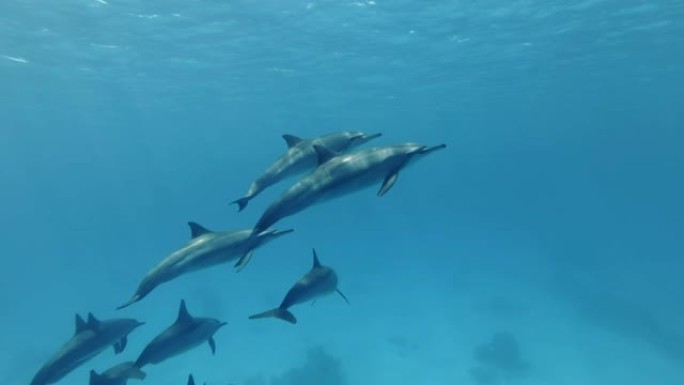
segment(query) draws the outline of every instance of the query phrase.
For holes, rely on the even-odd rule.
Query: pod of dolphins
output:
[[[163,259],[145,275],[131,298],[115,309],[122,309],[139,302],[159,286],[185,274],[233,261],[236,271],[240,271],[249,263],[255,250],[269,242],[294,231],[292,229],[278,230],[271,227],[283,219],[315,205],[378,185],[377,196],[383,196],[396,184],[399,173],[409,165],[438,150],[446,148],[445,144],[431,146],[409,143],[355,150],[359,146],[379,137],[381,133],[367,134],[356,131],[341,131],[310,139],[305,139],[292,135],[283,135],[288,151],[275,161],[252,183],[244,196],[232,202],[241,213],[249,202],[266,189],[289,178],[305,174],[267,208],[253,228],[230,231],[212,231],[195,222],[188,222],[191,237],[187,243]],[[185,300],[181,300],[176,320],[147,344],[136,360],[124,362],[101,373],[90,370],[90,385],[125,385],[129,379],[145,379],[146,375],[142,369],[149,364],[159,364],[207,342],[213,355],[217,351],[213,335],[227,323],[216,319],[192,316],[186,306]],[[99,320],[90,312],[86,320],[76,314],[74,335],[50,358],[34,376],[31,385],[46,385],[55,383],[111,346],[116,354],[122,353],[126,347],[128,335],[145,323],[132,319]],[[295,325],[298,321],[289,309],[294,306],[336,292],[349,304],[348,300],[338,287],[338,277],[334,269],[321,264],[314,248],[312,268],[291,287],[278,307],[249,316],[249,319],[277,318]],[[194,385],[194,378],[190,374],[187,384]]]

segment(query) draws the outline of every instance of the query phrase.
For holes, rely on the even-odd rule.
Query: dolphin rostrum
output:
[[[256,237],[252,236],[252,229],[218,232],[211,231],[194,222],[188,222],[191,232],[191,240],[182,247],[172,253],[151,269],[143,279],[135,293],[130,300],[116,308],[121,309],[141,300],[158,286],[185,274],[238,259],[235,268],[242,269],[248,263],[253,254],[254,250],[270,241],[293,231],[292,229],[279,231],[272,229],[258,233]]]
[[[292,186],[267,208],[255,226],[253,231],[257,234],[284,218],[299,212],[313,205],[364,189],[380,183],[381,185],[377,195],[381,196],[388,192],[395,183],[401,170],[430,153],[445,148],[445,144],[434,146],[426,146],[414,143],[408,143],[397,145],[371,148],[348,154],[339,154],[320,146],[315,145],[319,164],[317,168]]]
[[[126,347],[128,334],[138,327],[145,324],[134,319],[114,319],[101,321],[94,317],[90,312],[86,321],[79,315],[75,315],[75,332],[71,339],[62,346],[38,372],[32,380],[31,385],[45,385],[57,382],[68,374],[100,353],[108,347],[113,346],[115,354],[121,353]]]
[[[158,364],[170,358],[174,357],[194,348],[207,341],[213,354],[215,354],[216,347],[213,336],[219,329],[227,324],[216,319],[194,317],[188,312],[184,300],[181,300],[180,306],[177,318],[175,322],[152,340],[144,349],[136,361],[134,366],[141,368],[149,364]]]
[[[367,134],[357,131],[343,131],[329,134],[312,139],[303,139],[293,135],[282,135],[288,147],[287,152],[271,164],[269,168],[251,184],[245,196],[232,202],[238,205],[238,211],[242,211],[251,200],[267,188],[287,178],[307,172],[317,167],[317,157],[313,146],[318,145],[326,147],[333,151],[344,152],[381,136],[381,133]]]
[[[90,378],[89,385],[126,385],[129,378],[130,379],[138,379],[142,380],[145,379],[146,375],[143,371],[136,367],[134,362],[129,361],[122,363],[111,368],[100,374],[93,370],[90,371]]]
[[[338,278],[336,273],[332,268],[321,265],[315,250],[313,248],[313,265],[311,269],[291,287],[278,307],[274,309],[250,316],[249,319],[257,319],[273,317],[295,324],[297,323],[295,316],[288,309],[297,304],[303,303],[334,292],[338,292],[346,302],[349,303],[348,299],[338,288]]]

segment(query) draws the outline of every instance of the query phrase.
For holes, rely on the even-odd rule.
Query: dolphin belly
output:
[[[282,308],[288,308],[295,305],[308,302],[317,298],[328,295],[335,291],[336,287],[336,281],[327,279],[325,280],[312,282],[305,284],[297,284],[288,292],[281,305]]]
[[[200,345],[207,342],[209,336],[201,335],[194,330],[186,334],[170,336],[145,348],[136,362],[136,366],[140,368],[148,364],[158,364],[171,358],[175,357]]]
[[[363,172],[347,176],[341,176],[332,178],[331,182],[323,188],[318,197],[313,204],[318,204],[330,201],[345,196],[360,192],[375,186],[379,186],[386,177],[387,172],[383,170],[368,170]]]
[[[36,375],[30,385],[38,385],[51,384],[59,381],[78,368],[96,356],[104,350],[107,346],[96,346],[91,349],[86,349],[85,346],[80,346],[69,352],[63,353],[59,356],[54,358],[43,367]]]

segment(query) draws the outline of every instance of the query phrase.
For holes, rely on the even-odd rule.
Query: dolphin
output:
[[[129,361],[122,363],[111,368],[100,374],[93,370],[90,371],[90,378],[89,385],[126,385],[129,378],[130,379],[138,379],[142,380],[145,379],[146,375],[143,371],[136,367],[134,362]]]
[[[292,232],[292,229],[279,231],[273,229],[261,232],[254,237],[251,229],[247,229],[235,231],[214,232],[194,222],[188,222],[191,232],[191,240],[179,249],[169,255],[148,272],[129,301],[117,307],[118,310],[127,307],[139,301],[145,297],[158,286],[185,274],[238,259],[235,267],[240,271],[249,262],[255,249],[281,236]]]
[[[127,336],[135,329],[145,323],[132,319],[115,319],[100,321],[90,312],[86,322],[80,315],[76,314],[75,319],[75,333],[44,365],[37,373],[33,379],[30,385],[42,385],[53,384],[100,353],[108,347],[113,346],[115,354],[123,352],[127,343]]]
[[[407,143],[396,145],[372,148],[348,154],[338,154],[324,147],[315,145],[319,166],[313,171],[289,188],[274,202],[268,207],[254,227],[255,235],[284,218],[299,212],[313,205],[317,204],[370,187],[376,184],[382,184],[377,194],[381,196],[388,192],[396,182],[400,171],[416,161],[438,150],[445,148],[445,144],[433,146],[427,146],[414,143]]]
[[[321,265],[315,250],[313,248],[313,265],[311,269],[291,287],[280,304],[277,308],[250,316],[249,319],[257,319],[274,317],[294,324],[298,323],[295,317],[288,309],[294,305],[306,302],[336,292],[348,303],[349,302],[345,295],[338,289],[338,278],[336,273],[332,268]]]
[[[177,318],[175,322],[156,337],[146,346],[136,361],[135,366],[142,369],[145,365],[152,364],[158,364],[164,361],[194,348],[205,342],[209,344],[212,354],[215,354],[216,346],[213,336],[219,329],[227,324],[216,319],[194,317],[190,315],[186,307],[185,300],[181,300],[180,306]]]
[[[305,139],[292,135],[286,134],[282,136],[286,143],[288,148],[287,152],[275,161],[253,182],[244,196],[232,202],[238,205],[238,212],[242,211],[250,201],[267,188],[283,180],[309,171],[315,168],[317,164],[316,153],[313,146],[317,144],[338,152],[344,152],[381,136],[381,133],[367,134],[357,131],[342,131],[332,133],[312,139]]]

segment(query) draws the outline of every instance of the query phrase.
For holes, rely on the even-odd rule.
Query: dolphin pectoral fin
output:
[[[253,248],[242,256],[234,266],[238,272],[242,270],[248,264],[252,257],[254,252]]]
[[[250,316],[249,319],[253,319],[272,318],[270,317],[277,318],[283,320],[292,324],[296,324],[297,321],[294,315],[286,309],[280,308],[276,308],[271,310]]]
[[[113,345],[115,354],[119,354],[123,352],[127,344],[127,337],[123,337],[120,341],[117,342]]]
[[[350,303],[346,296],[338,289],[336,289],[336,292],[345,300],[347,304],[351,304]]]
[[[210,339],[209,337],[208,343],[210,347],[213,356],[214,355],[215,355],[216,348],[216,344],[214,339],[212,336]]]
[[[388,175],[385,179],[380,189],[377,194],[380,198],[382,196],[390,190],[396,182],[398,177],[398,171],[395,171]]]
[[[187,385],[195,385],[195,383],[194,378],[192,374],[190,374],[188,378],[188,380]]]
[[[242,212],[245,209],[248,204],[250,200],[250,198],[246,197],[242,197],[230,203],[238,205],[238,212]]]

